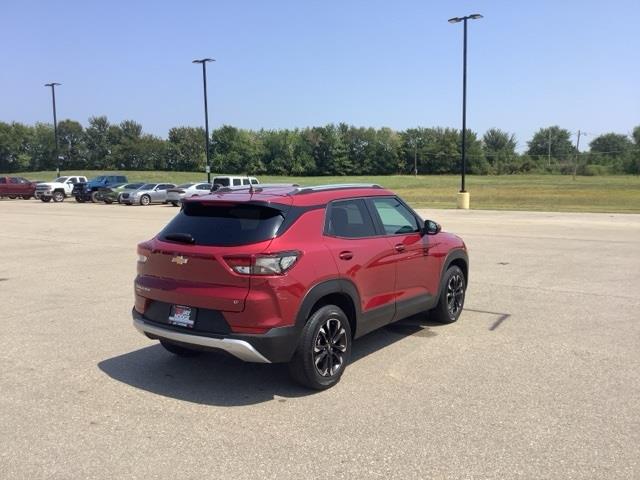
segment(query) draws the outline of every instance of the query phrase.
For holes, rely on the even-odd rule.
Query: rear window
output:
[[[227,177],[215,177],[213,183],[216,184],[217,184],[225,187],[230,186],[230,179]]]
[[[159,238],[164,240],[167,235],[183,233],[192,235],[196,245],[215,246],[229,246],[244,245],[264,241],[275,237],[284,220],[284,213],[279,209],[252,204],[208,205],[197,202],[189,202],[184,206],[182,211],[160,232]]]

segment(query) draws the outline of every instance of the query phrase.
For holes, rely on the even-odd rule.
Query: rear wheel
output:
[[[85,203],[85,200],[79,196],[76,196],[75,198],[76,202],[81,203]]]
[[[338,307],[334,305],[327,305],[316,311],[309,319],[304,327],[295,353],[289,365],[291,375],[295,381],[309,388],[320,390],[326,389],[338,383],[350,358],[352,338],[349,321],[344,312]]]
[[[171,203],[174,207],[178,207],[179,205],[179,203],[175,201],[172,201]]]
[[[175,355],[182,357],[192,357],[197,356],[202,353],[197,350],[190,349],[174,343],[164,340],[160,340],[161,345],[168,351]]]
[[[50,202],[52,197],[44,197],[44,196],[40,198],[41,201],[46,203]]]
[[[113,199],[109,198],[105,198],[104,201],[105,204],[111,204],[113,203]]]
[[[59,202],[63,202],[65,197],[64,193],[60,191],[55,191],[52,197],[54,202],[59,203]]]
[[[143,206],[147,206],[151,203],[149,195],[142,195],[140,199],[140,204]]]
[[[463,310],[466,290],[466,282],[463,271],[455,265],[448,268],[443,279],[443,286],[437,306],[431,312],[434,320],[438,322],[446,324],[456,322]]]
[[[11,199],[16,199],[16,195],[8,195],[8,198]]]
[[[99,192],[95,191],[91,193],[90,198],[92,203],[96,203],[99,201],[98,194],[99,196]]]

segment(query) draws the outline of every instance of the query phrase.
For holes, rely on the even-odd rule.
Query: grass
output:
[[[607,212],[640,213],[640,176],[609,176],[575,177],[560,175],[509,175],[505,176],[467,176],[467,188],[471,197],[471,208],[478,209],[589,212]],[[303,177],[288,177],[258,176],[262,183],[297,183],[301,185],[311,185],[331,183],[376,183],[393,190],[415,207],[454,208],[460,183],[459,176],[450,175],[436,176],[390,176]],[[204,179],[206,174],[190,172],[130,171],[125,173],[131,181],[164,181],[178,183]],[[29,179],[50,180],[56,176],[54,171],[42,171],[21,174]],[[65,171],[64,174],[82,174],[90,178],[104,172],[92,171]]]

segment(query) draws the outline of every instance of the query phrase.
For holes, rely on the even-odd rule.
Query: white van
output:
[[[248,185],[258,185],[259,183],[258,179],[254,177],[240,176],[215,176],[212,182],[214,189],[222,187],[230,187]],[[216,187],[217,184],[220,187]]]

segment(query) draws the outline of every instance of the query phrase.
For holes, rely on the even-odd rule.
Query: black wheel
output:
[[[179,203],[175,201],[172,201],[171,203],[174,207],[178,207],[179,205]]]
[[[55,191],[52,196],[54,202],[58,203],[64,201],[65,197],[64,193],[60,191]]]
[[[91,192],[90,199],[92,203],[96,203],[99,202],[99,192],[97,191]]]
[[[105,204],[111,204],[114,202],[112,201],[114,200],[105,198],[104,201]]]
[[[466,290],[466,281],[463,273],[461,269],[455,265],[450,267],[446,272],[443,281],[443,285],[437,306],[432,311],[433,319],[441,323],[452,323],[457,321],[463,309]]]
[[[140,204],[143,206],[148,206],[151,202],[149,195],[142,195],[140,199]]]
[[[81,203],[85,203],[85,200],[79,196],[76,196],[75,198],[76,202]]]
[[[308,320],[303,330],[295,353],[289,365],[291,375],[295,381],[307,387],[318,390],[326,389],[334,385],[339,381],[350,358],[352,338],[349,321],[345,314],[339,307],[332,305],[327,305],[316,311]]]
[[[8,195],[8,198],[11,199],[16,199],[16,195]]]
[[[168,351],[178,356],[183,357],[193,357],[201,354],[201,351],[195,350],[188,348],[182,346],[165,340],[160,340],[161,345]]]
[[[21,199],[26,200],[32,199],[31,198],[31,196],[29,195],[23,195],[22,194]]]
[[[44,197],[44,196],[40,198],[41,201],[46,203],[50,202],[52,197]]]

